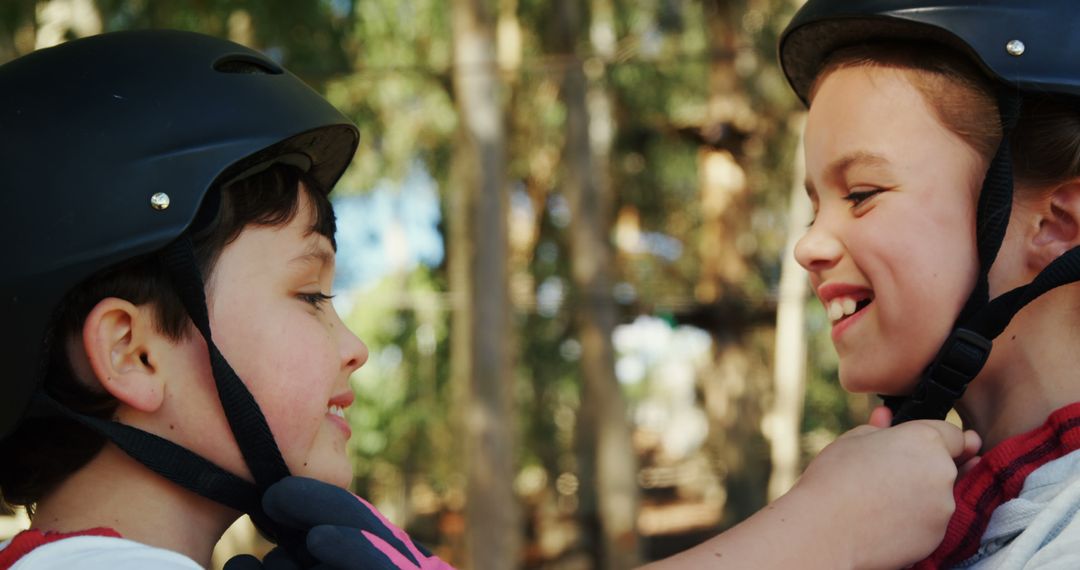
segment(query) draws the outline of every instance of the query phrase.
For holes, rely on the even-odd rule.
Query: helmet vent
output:
[[[222,73],[239,74],[263,74],[276,75],[280,74],[284,71],[273,62],[246,54],[234,54],[222,57],[215,62],[213,67],[217,71]]]

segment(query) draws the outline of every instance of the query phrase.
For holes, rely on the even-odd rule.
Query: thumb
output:
[[[885,406],[877,406],[871,413],[868,422],[869,425],[880,428],[888,428],[891,424],[893,415],[890,409]]]

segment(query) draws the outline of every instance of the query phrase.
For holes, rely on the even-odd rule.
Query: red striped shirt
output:
[[[7,570],[26,554],[43,545],[68,538],[80,536],[103,536],[117,538],[121,538],[120,534],[113,529],[102,527],[68,533],[44,531],[34,529],[22,531],[13,538],[9,545],[0,551],[0,570]]]
[[[933,570],[952,567],[975,554],[994,510],[1002,504],[1018,496],[1028,475],[1041,466],[1080,448],[1080,402],[1063,407],[1051,414],[1043,425],[1029,432],[1007,439],[986,454],[974,468],[958,481],[954,489],[956,509],[950,521],[943,541],[931,556],[914,566],[915,570]]]

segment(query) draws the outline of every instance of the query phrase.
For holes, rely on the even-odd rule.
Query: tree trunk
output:
[[[511,411],[512,383],[509,372],[510,327],[506,261],[508,256],[507,240],[504,144],[505,140],[491,6],[483,0],[454,0],[453,7],[454,57],[454,91],[462,127],[461,140],[455,157],[456,181],[454,214],[448,221],[451,226],[451,278],[459,304],[454,314],[453,369],[459,396],[466,475],[466,567],[481,570],[517,567],[519,557],[520,527],[517,503],[513,491],[513,444],[515,429]]]
[[[570,237],[571,275],[576,298],[575,310],[582,349],[581,366],[583,389],[579,412],[578,431],[581,508],[587,534],[590,527],[600,534],[593,539],[600,569],[627,569],[640,562],[636,524],[639,499],[636,458],[631,441],[625,401],[614,373],[614,352],[612,336],[616,320],[616,308],[612,293],[614,282],[614,253],[610,237],[613,220],[613,198],[608,169],[614,129],[610,102],[602,84],[603,67],[591,69],[592,88],[576,50],[581,18],[579,0],[559,0],[559,51],[569,60],[562,84],[562,99],[566,109],[566,139],[564,151],[564,190],[571,209]]]
[[[803,188],[804,180],[804,155],[800,136],[793,171],[786,245],[784,251],[779,285],[774,366],[774,401],[766,419],[766,434],[771,443],[772,471],[767,492],[770,501],[787,492],[800,474],[800,459],[799,446],[805,391],[806,355],[805,322],[805,305],[807,290],[807,280],[804,272],[795,260],[794,247],[812,217],[811,206]],[[802,116],[795,131],[801,132]]]

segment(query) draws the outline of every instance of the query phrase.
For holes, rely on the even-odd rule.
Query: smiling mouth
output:
[[[857,299],[852,297],[838,297],[831,300],[826,307],[827,313],[831,323],[836,324],[843,321],[862,310],[872,303],[873,299],[869,297],[861,299]]]

